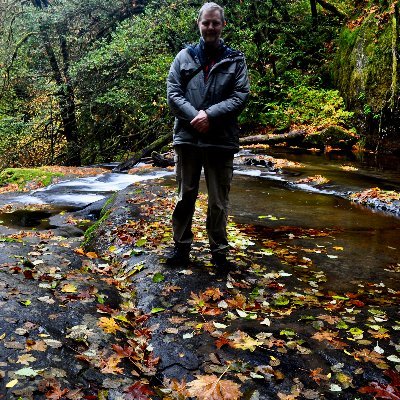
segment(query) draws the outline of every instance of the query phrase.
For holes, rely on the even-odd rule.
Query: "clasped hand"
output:
[[[203,110],[200,110],[196,117],[189,123],[195,128],[195,129],[201,133],[207,133],[209,129],[209,121],[207,113]]]

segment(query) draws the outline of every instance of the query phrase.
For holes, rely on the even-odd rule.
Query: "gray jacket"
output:
[[[193,77],[194,72],[204,64],[204,54],[201,43],[181,50],[176,57],[171,66],[167,82],[167,97],[170,108],[175,117],[173,145],[186,144],[196,145],[204,147],[209,146],[228,149],[236,152],[239,148],[239,133],[237,118],[244,107],[249,93],[249,82],[245,59],[243,54],[222,44],[221,55],[210,71],[207,82],[205,82],[203,69]],[[210,123],[210,130],[206,133],[199,133],[190,125],[190,121],[197,115],[199,110],[204,110],[208,115]]]

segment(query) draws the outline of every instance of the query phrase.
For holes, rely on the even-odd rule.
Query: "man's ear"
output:
[[[225,20],[223,24],[224,28],[227,24],[227,21]]]

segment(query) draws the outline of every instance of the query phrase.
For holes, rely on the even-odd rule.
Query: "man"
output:
[[[233,158],[239,147],[239,136],[237,118],[244,107],[249,94],[249,83],[246,64],[243,54],[226,46],[221,38],[221,34],[225,25],[224,9],[215,3],[209,1],[201,7],[197,20],[201,37],[199,44],[190,46],[179,52],[171,66],[167,82],[167,93],[168,103],[175,117],[173,145],[175,150],[175,164],[178,187],[178,201],[172,216],[174,249],[167,259],[167,265],[180,267],[188,265],[193,235],[191,228],[196,199],[198,194],[200,175],[203,166],[208,192],[208,205],[206,225],[213,263],[219,270],[227,270],[229,263],[226,258],[229,248],[226,230],[228,206],[228,198],[233,171]]]

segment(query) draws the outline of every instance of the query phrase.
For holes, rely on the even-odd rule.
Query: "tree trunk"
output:
[[[78,131],[75,112],[75,105],[73,89],[68,73],[69,62],[67,45],[66,44],[65,38],[61,37],[60,40],[61,53],[63,58],[64,68],[63,67],[64,77],[61,70],[48,35],[43,26],[41,29],[41,35],[46,52],[52,71],[54,79],[59,89],[58,90],[57,95],[63,129],[63,134],[67,142],[67,155],[66,164],[72,166],[77,166],[81,165],[80,148],[78,141]]]
[[[137,164],[142,158],[151,155],[152,152],[160,149],[164,146],[172,141],[172,133],[165,134],[167,135],[162,136],[154,141],[149,145],[145,148],[135,153],[131,158],[124,162],[120,164],[111,171],[116,173],[125,171],[131,168]]]
[[[306,131],[300,130],[295,130],[289,132],[285,134],[269,135],[257,135],[240,138],[240,145],[251,144],[258,144],[256,143],[265,144],[272,144],[284,142],[288,142],[302,140],[306,135]]]
[[[69,74],[69,53],[65,36],[59,32],[60,50],[63,62],[63,68],[61,69],[58,62],[46,28],[43,24],[40,28],[40,32],[45,50],[50,64],[54,79],[58,87],[57,97],[59,106],[63,129],[63,134],[67,142],[66,164],[72,166],[77,166],[81,165],[80,147],[78,141],[78,130],[75,111],[75,101],[73,88]],[[31,0],[37,9],[46,9],[49,5],[48,0]]]
[[[314,31],[318,26],[318,17],[316,0],[310,0],[311,13],[312,17],[312,24]]]

